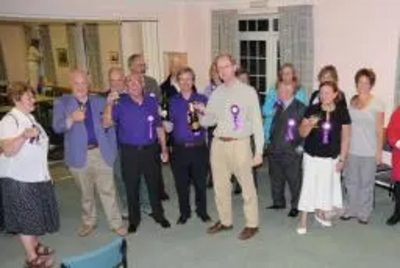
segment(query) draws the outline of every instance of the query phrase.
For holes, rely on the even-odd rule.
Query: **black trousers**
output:
[[[190,202],[190,185],[193,184],[195,189],[195,193],[196,213],[199,215],[207,215],[207,198],[206,191],[208,168],[208,149],[206,145],[207,144],[188,147],[184,145],[174,145],[172,152],[171,163],[172,171],[174,176],[176,189],[178,194],[179,207],[181,216],[189,217],[191,213]]]
[[[302,167],[301,169],[302,158],[300,155],[294,154],[284,154],[286,153],[279,154],[270,153],[268,156],[269,169],[269,173],[271,184],[272,197],[274,205],[279,206],[286,207],[285,194],[285,187],[286,183],[288,183],[291,196],[291,208],[297,208],[302,181]]]
[[[143,175],[147,186],[152,212],[156,221],[159,221],[164,218],[164,214],[160,194],[162,184],[161,167],[161,162],[158,145],[154,144],[140,147],[141,146],[134,146],[125,144],[121,144],[120,151],[121,149],[121,158],[122,176],[126,187],[127,199],[129,214],[129,223],[138,226],[141,219],[139,193],[139,187],[141,175]]]
[[[0,230],[1,232],[4,228],[4,216],[3,201],[2,184],[2,180],[4,179],[0,178]]]

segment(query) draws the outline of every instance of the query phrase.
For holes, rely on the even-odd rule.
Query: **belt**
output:
[[[98,147],[98,145],[96,144],[89,144],[87,148],[89,150],[97,149]]]
[[[179,143],[175,144],[175,146],[180,147],[188,148],[201,147],[206,145],[207,144],[203,141],[196,141],[198,142],[193,142]]]
[[[125,144],[127,146],[132,148],[136,150],[145,150],[153,147],[157,144],[156,143],[152,143],[152,144],[141,145],[137,145]]]
[[[239,140],[237,138],[227,137],[218,137],[218,139],[224,142],[229,142]]]

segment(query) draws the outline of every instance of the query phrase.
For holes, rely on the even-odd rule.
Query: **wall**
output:
[[[57,49],[68,49],[67,34],[66,26],[62,24],[50,24],[49,27],[50,35],[50,39],[52,47],[52,50],[55,68],[56,73],[57,85],[63,87],[69,87],[69,66],[59,66],[57,58]]]
[[[354,74],[361,67],[373,68],[377,75],[377,81],[374,92],[386,103],[386,120],[388,120],[393,107],[394,99],[395,78],[397,51],[400,29],[400,17],[398,13],[400,9],[400,0],[354,0],[350,1],[344,0],[332,0],[330,1],[318,1],[315,6],[315,68],[316,72],[322,65],[333,63],[338,69],[340,77],[340,85],[349,98],[354,92]]]
[[[25,37],[22,25],[0,24],[0,41],[2,44],[7,72],[9,82],[10,81],[27,81],[28,79],[26,62],[27,50],[25,41]]]
[[[125,63],[122,58],[120,51],[120,28],[119,24],[100,24],[98,30],[99,28],[100,52],[101,56],[102,70],[104,82],[105,87],[108,88],[108,71],[111,67],[120,66]],[[119,62],[115,63],[110,61],[110,52],[117,52],[119,56]]]

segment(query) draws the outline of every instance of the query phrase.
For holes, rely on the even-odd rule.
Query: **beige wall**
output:
[[[26,57],[27,51],[24,32],[22,25],[0,24],[0,41],[2,44],[5,60],[7,70],[8,80],[11,81],[28,81],[27,74]]]
[[[119,28],[120,28],[119,24],[100,24],[98,29],[99,29],[100,50],[101,58],[102,68],[104,83],[105,87],[108,88],[108,70],[112,67],[117,66],[121,67],[123,63],[121,54],[120,49],[120,37]],[[110,61],[110,52],[117,52],[119,56],[119,63],[114,63]]]
[[[50,24],[49,27],[51,44],[53,52],[52,50],[54,60],[55,68],[56,73],[57,85],[63,87],[68,87],[69,83],[68,84],[69,67],[59,66],[57,58],[57,49],[67,49],[68,52],[67,32],[66,27],[66,26],[62,24]]]

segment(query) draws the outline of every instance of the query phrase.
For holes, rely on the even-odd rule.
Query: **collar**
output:
[[[286,109],[290,106],[294,99],[294,97],[291,98],[285,101],[282,101],[284,109]]]

